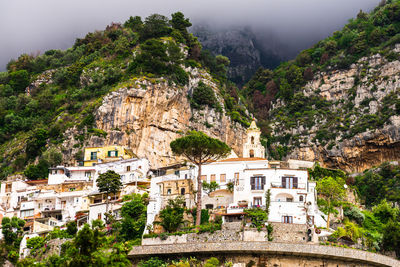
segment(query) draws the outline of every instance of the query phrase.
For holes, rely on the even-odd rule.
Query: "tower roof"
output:
[[[259,129],[256,124],[255,120],[253,119],[248,129],[249,130],[259,130]]]

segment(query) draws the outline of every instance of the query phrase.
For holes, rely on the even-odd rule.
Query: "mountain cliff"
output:
[[[216,55],[222,55],[230,58],[230,64],[228,68],[228,78],[237,84],[242,85],[248,81],[259,67],[269,68],[273,69],[279,65],[285,58],[283,54],[285,50],[282,48],[282,44],[276,43],[277,38],[271,37],[267,43],[260,40],[250,27],[235,27],[220,29],[215,29],[205,25],[196,25],[190,29],[196,37],[197,36],[203,47]]]
[[[309,49],[303,51],[293,60],[282,64],[274,71],[260,70],[241,91],[246,97],[249,108],[262,122],[264,133],[268,138],[268,149],[270,158],[291,158],[320,161],[324,166],[359,172],[386,161],[395,160],[400,157],[400,114],[399,83],[400,63],[399,59],[400,1],[382,1],[380,5],[368,15],[362,11],[341,30]]]
[[[290,136],[291,140],[287,143],[291,147],[288,157],[322,162],[327,166],[340,169],[359,172],[386,161],[398,160],[400,156],[400,107],[399,103],[400,73],[400,61],[396,60],[391,62],[379,54],[362,58],[346,70],[334,70],[316,73],[311,81],[307,83],[301,92],[295,93],[292,104],[286,105],[284,101],[278,101],[271,110],[271,126],[273,135]],[[285,114],[285,109],[293,111],[296,119],[291,127],[283,122],[290,117]],[[307,99],[323,99],[322,113],[313,112],[319,103],[307,103]],[[392,52],[396,53],[400,52],[400,47],[398,44]]]

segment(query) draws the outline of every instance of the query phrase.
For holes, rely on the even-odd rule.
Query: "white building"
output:
[[[33,186],[24,181],[20,180],[14,181],[4,181],[1,183],[0,194],[0,207],[1,207],[0,211],[2,215],[7,217],[20,216],[20,209],[22,201],[27,201],[33,196],[38,193],[36,186]]]
[[[116,161],[100,163],[95,165],[96,170],[93,181],[93,188],[89,195],[91,202],[89,206],[89,222],[98,219],[105,220],[106,206],[106,196],[99,192],[96,181],[100,174],[110,170],[114,171],[120,175],[123,187],[117,196],[110,196],[109,211],[113,211],[114,215],[118,218],[121,205],[118,201],[118,197],[122,197],[124,195],[135,193],[143,194],[146,190],[140,188],[141,186],[146,187],[150,184],[150,180],[147,176],[150,168],[150,164],[148,160],[143,158],[142,159],[135,158],[131,159],[125,159]]]
[[[72,220],[75,220],[76,213],[80,211],[88,210],[89,201],[86,196],[90,193],[90,190],[82,190],[61,192],[57,192],[53,190],[42,190],[38,196],[34,199],[35,207],[35,214],[41,214],[41,218],[48,218],[52,217],[58,220],[60,225]]]
[[[149,184],[150,180],[146,178],[150,168],[150,164],[148,160],[143,158],[142,159],[134,158],[132,159],[128,159],[104,163],[100,163],[96,165],[96,173],[94,177],[93,189],[97,190],[96,180],[97,180],[99,174],[107,172],[108,170],[112,170],[121,175],[121,179],[123,184],[136,183],[145,182]]]
[[[96,171],[96,167],[85,167],[81,166],[77,167],[70,167],[58,166],[54,168],[50,168],[49,171],[48,184],[51,185],[56,184],[60,184],[65,182],[80,181],[91,181],[95,175]]]

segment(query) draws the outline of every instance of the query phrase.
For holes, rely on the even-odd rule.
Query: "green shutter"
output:
[[[118,157],[118,150],[115,151],[115,156]]]
[[[108,151],[108,157],[112,156],[111,155],[111,151]]]

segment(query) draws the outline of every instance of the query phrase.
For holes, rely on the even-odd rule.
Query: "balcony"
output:
[[[57,205],[50,204],[46,204],[48,205],[43,205],[43,206],[39,208],[42,212],[49,212],[53,211],[62,210],[66,208],[66,205],[64,204],[55,204]]]
[[[282,183],[271,183],[271,188],[276,189],[298,189],[305,190],[306,188],[306,183],[300,183],[296,185],[294,184],[290,184],[282,185]]]

